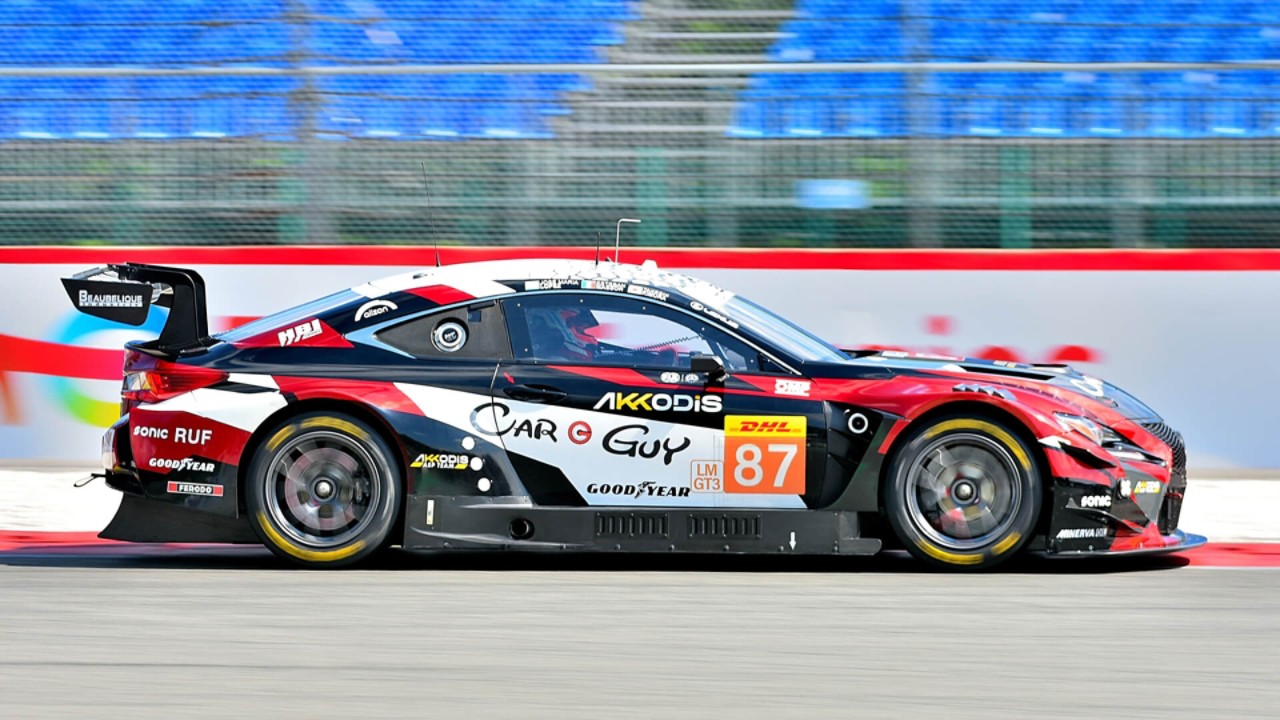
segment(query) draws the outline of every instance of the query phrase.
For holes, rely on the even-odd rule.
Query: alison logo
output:
[[[699,412],[716,413],[722,411],[722,398],[717,395],[680,395],[664,393],[611,392],[602,396],[592,409],[625,410],[641,412]]]

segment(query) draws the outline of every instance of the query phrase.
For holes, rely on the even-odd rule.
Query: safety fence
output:
[[[230,68],[0,67],[0,244],[426,243],[428,194],[439,236],[445,244],[590,244],[620,216],[641,217],[638,242],[649,245],[1013,247],[1275,246],[1280,240],[1280,76],[1275,62],[1058,63],[992,62],[389,65],[237,66]]]

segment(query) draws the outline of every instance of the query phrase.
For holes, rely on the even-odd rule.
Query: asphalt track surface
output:
[[[819,717],[1040,718],[1275,718],[1280,699],[1280,569],[1191,567],[1181,558],[1082,561],[1025,560],[1000,574],[940,575],[900,555],[865,559],[476,556],[423,557],[397,553],[369,570],[325,572],[290,570],[260,549],[101,547],[0,552],[0,717],[181,718],[185,717],[372,718],[815,718]]]

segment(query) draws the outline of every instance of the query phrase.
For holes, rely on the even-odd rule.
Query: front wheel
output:
[[[374,430],[353,417],[334,413],[308,413],[284,422],[270,434],[254,456],[247,475],[246,502],[251,524],[263,543],[277,555],[307,567],[338,567],[356,564],[379,550],[390,540],[400,504],[400,478],[389,447]]]
[[[1040,512],[1043,494],[1042,481],[1030,448],[1011,428],[993,419],[958,416],[937,419],[913,431],[893,460],[885,483],[885,511],[896,534],[912,555],[931,564],[954,569],[980,569],[992,567],[1014,555],[1031,535]]]

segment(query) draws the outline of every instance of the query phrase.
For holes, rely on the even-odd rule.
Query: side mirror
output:
[[[698,373],[706,373],[709,383],[719,383],[726,379],[729,375],[725,369],[723,362],[720,358],[713,355],[693,355],[690,359],[691,364],[690,367],[693,372]]]

